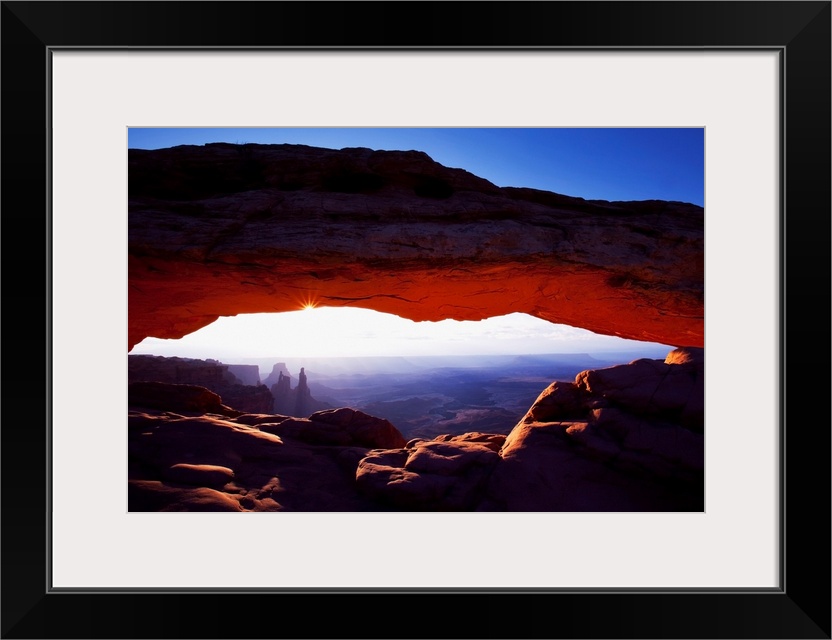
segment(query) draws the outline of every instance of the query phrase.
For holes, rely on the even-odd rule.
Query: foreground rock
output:
[[[370,511],[379,508],[359,494],[354,485],[355,468],[368,449],[364,448],[310,446],[301,442],[285,442],[277,436],[227,417],[206,415],[198,416],[132,411],[129,417],[129,481],[128,506],[130,511]]]
[[[704,509],[704,364],[700,350],[677,350],[666,361],[638,360],[633,363],[579,374],[574,383],[556,382],[546,389],[508,437],[501,450],[501,463],[492,476],[482,508],[515,511],[698,511]]]
[[[703,342],[704,229],[702,208],[677,202],[595,202],[531,189],[500,188],[461,169],[446,168],[417,151],[328,150],[296,145],[252,145],[211,144],[156,150],[129,150],[129,348],[148,336],[178,338],[226,315],[297,310],[308,302],[331,306],[358,305],[416,320],[477,319],[517,312],[606,334],[667,344],[701,346]]]
[[[500,456],[486,444],[468,441],[421,441],[409,450],[373,451],[359,463],[356,475],[357,486],[366,494],[395,508],[403,510],[459,511],[473,510],[481,500],[481,493],[493,469],[500,460]]]
[[[147,389],[144,396],[131,392],[132,409],[128,422],[130,510],[327,511],[702,511],[704,507],[704,358],[700,349],[679,349],[664,360],[638,360],[626,365],[579,373],[574,383],[556,382],[548,387],[508,435],[475,432],[406,441],[392,423],[349,408],[317,412],[305,419],[271,414],[242,414],[222,405],[220,398],[206,389],[185,385],[161,385],[156,405],[169,405],[166,410],[148,408]]]

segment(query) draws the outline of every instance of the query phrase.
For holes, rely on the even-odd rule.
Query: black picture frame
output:
[[[9,638],[500,637],[507,638],[830,638],[830,320],[830,2],[2,2],[2,280],[4,357],[2,367],[2,561],[2,638]],[[781,588],[772,590],[578,591],[561,592],[319,591],[285,593],[214,591],[202,593],[56,593],[50,590],[47,561],[50,389],[61,381],[49,379],[49,184],[49,52],[61,47],[96,48],[158,47],[163,48],[267,47],[338,48],[555,48],[656,49],[681,47],[705,50],[768,49],[780,52],[782,87],[781,344],[781,543]],[[80,495],[79,518],[94,505],[94,497]]]

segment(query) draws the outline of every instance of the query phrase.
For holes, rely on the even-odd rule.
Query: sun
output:
[[[299,307],[301,311],[306,311],[314,309],[318,306],[318,302],[316,296],[310,293],[308,293],[299,300]]]

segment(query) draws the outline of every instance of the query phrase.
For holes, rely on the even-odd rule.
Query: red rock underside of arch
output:
[[[500,188],[463,170],[445,168],[419,152],[375,152],[367,149],[327,150],[295,145],[214,145],[130,152],[129,259],[129,349],[146,337],[179,338],[213,322],[218,316],[297,310],[307,303],[323,306],[358,306],[417,320],[475,320],[518,312],[604,334],[677,346],[704,346],[704,237],[703,209],[694,205],[666,201],[624,202],[589,201],[531,189]]]

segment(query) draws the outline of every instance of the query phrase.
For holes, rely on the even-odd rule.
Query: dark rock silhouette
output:
[[[484,505],[500,510],[519,511],[698,511],[704,509],[704,361],[702,349],[677,349],[664,360],[637,360],[629,364],[579,373],[574,383],[555,382],[546,389],[507,438],[501,450],[502,461],[491,478]]]
[[[225,403],[247,413],[252,412],[270,412],[274,411],[273,404],[273,397],[268,388],[263,385],[254,386],[246,385],[230,385],[219,388],[219,392]]]
[[[262,381],[264,385],[271,389],[274,385],[278,383],[281,374],[290,378],[290,374],[285,363],[279,362],[274,364],[272,370],[266,378]]]
[[[301,366],[299,377],[298,385],[295,391],[296,397],[295,401],[296,401],[294,413],[291,415],[300,416],[305,416],[309,414],[311,406],[311,394],[307,382],[307,377],[305,373],[305,369]]]
[[[258,419],[256,423],[259,429],[279,436],[284,439],[298,440],[310,444],[348,446],[371,448],[395,448],[404,446],[405,442],[404,437],[389,421],[371,416],[360,411],[348,408],[333,409],[314,413],[307,419],[301,418],[273,417],[271,421]],[[246,420],[246,416],[241,416],[240,420]]]
[[[312,397],[308,384],[305,368],[301,367],[297,387],[291,388],[291,377],[288,372],[284,373],[285,367],[284,363],[279,363],[274,367],[278,373],[277,382],[271,386],[271,393],[274,399],[273,410],[276,414],[301,418],[305,418],[315,411],[332,408],[328,403],[319,401]]]
[[[288,375],[284,375],[281,370],[278,374],[278,379],[276,383],[272,385],[271,391],[274,401],[273,407],[275,413],[283,415],[292,415],[295,407],[294,395],[291,386],[291,377]]]
[[[242,384],[232,371],[240,372],[246,380],[254,380],[256,371],[256,377],[259,382],[259,371],[256,366],[244,365],[227,365],[215,360],[203,360],[186,358],[143,355],[128,355],[128,382],[163,382],[173,384],[188,384],[200,386],[210,390],[222,397],[224,404],[240,411],[252,413],[259,412],[270,413],[274,411],[272,396],[266,386]]]
[[[242,413],[223,404],[220,396],[204,387],[184,384],[172,384],[161,382],[134,382],[128,384],[128,401],[130,406],[151,409],[198,414],[214,413],[229,416],[236,416]]]
[[[499,454],[486,444],[468,441],[421,441],[410,449],[372,451],[360,461],[356,474],[357,486],[362,492],[394,508],[402,510],[457,511],[473,510],[481,500],[481,495],[492,471],[500,460]]]
[[[155,356],[149,355],[128,355],[128,382],[151,381],[162,382],[174,384],[193,384],[212,389],[231,384],[239,384],[239,380],[228,371],[228,367],[215,360],[203,360],[188,358]]]

